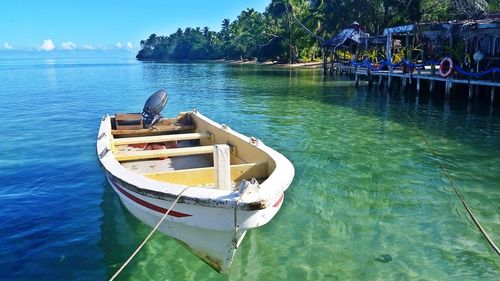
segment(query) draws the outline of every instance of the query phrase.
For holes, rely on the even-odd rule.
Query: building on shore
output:
[[[411,84],[412,80],[416,80],[417,89],[420,90],[420,80],[429,81],[431,92],[435,87],[436,82],[444,82],[446,97],[451,95],[451,90],[454,85],[469,85],[469,99],[478,91],[478,87],[489,87],[492,103],[495,99],[495,89],[500,87],[500,15],[491,15],[479,20],[453,21],[441,23],[424,23],[410,24],[385,28],[382,35],[370,35],[357,23],[351,25],[323,44],[323,54],[330,53],[330,64],[327,63],[327,56],[324,55],[324,74],[329,68],[331,73],[338,71],[356,75],[356,85],[360,76],[366,76],[369,84],[373,84],[373,76],[379,76],[379,84],[386,78],[387,84],[391,85],[392,77],[400,77],[403,84]]]

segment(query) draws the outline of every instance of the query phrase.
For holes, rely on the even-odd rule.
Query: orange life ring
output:
[[[442,77],[446,78],[450,76],[452,74],[453,70],[453,62],[451,58],[447,57],[446,57],[441,61],[440,65],[439,72]],[[445,71],[446,67],[448,69]]]

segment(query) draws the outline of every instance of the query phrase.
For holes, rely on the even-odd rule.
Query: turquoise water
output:
[[[171,94],[165,115],[196,108],[206,115],[245,134],[256,136],[288,157],[295,165],[296,177],[285,197],[283,208],[270,224],[248,233],[237,254],[229,275],[220,275],[167,236],[156,234],[123,273],[121,280],[486,280],[498,280],[500,260],[487,244],[466,213],[438,164],[440,160],[485,228],[496,242],[500,243],[500,120],[497,104],[493,111],[479,100],[469,107],[460,100],[452,100],[450,105],[425,93],[419,96],[397,87],[392,91],[354,87],[351,81],[341,78],[323,78],[321,70],[291,70],[279,68],[214,64],[166,64],[140,63],[125,57],[76,58],[17,58],[1,57],[0,62],[0,120],[2,135],[0,146],[0,280],[102,280],[110,277],[148,234],[150,230],[127,212],[107,183],[95,155],[95,142],[100,118],[104,113],[139,112],[148,96],[159,88],[166,88]],[[428,140],[437,155],[433,155],[423,139]]]

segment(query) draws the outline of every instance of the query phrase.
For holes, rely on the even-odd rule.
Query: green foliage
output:
[[[373,48],[369,50],[364,50],[361,55],[362,55],[363,59],[369,58],[368,59],[373,63],[377,63],[379,62],[379,58],[385,58],[385,56],[381,50],[377,48]]]
[[[444,54],[442,55],[446,56],[450,56],[454,62],[460,62],[458,63],[464,62],[468,60],[468,63],[470,63],[470,55],[466,54],[465,47],[463,43],[464,42],[458,41],[453,48],[448,46],[444,46],[443,48]]]
[[[499,13],[500,11],[500,0],[489,0],[491,1],[487,1],[489,5],[489,11],[493,13]]]
[[[349,50],[343,50],[337,49],[335,52],[336,57],[340,59],[341,60],[348,61],[352,59],[352,55]]]
[[[410,62],[420,59],[422,59],[422,45],[418,45],[412,48],[402,47],[394,50],[392,60],[393,63],[399,63],[403,61],[403,59],[404,59]]]
[[[500,0],[358,0],[271,0],[265,11],[261,13],[249,8],[241,12],[235,20],[223,19],[221,23],[221,30],[217,33],[206,28],[186,28],[184,31],[180,29],[168,36],[158,36],[154,34],[140,42],[141,48],[136,57],[141,60],[203,60],[218,59],[269,60],[285,62],[310,61],[320,56],[320,44],[316,36],[328,39],[353,22],[358,22],[365,26],[367,31],[372,34],[381,34],[385,27],[420,21],[444,21],[463,16],[467,14],[480,14],[486,7],[492,12],[500,12]],[[376,61],[382,54],[364,53],[365,57],[369,57]],[[480,7],[478,11],[466,10],[472,3],[481,3],[470,7]],[[395,54],[401,58],[408,56],[403,49],[401,54]],[[311,32],[317,35],[312,37]],[[305,26],[310,32],[305,31]]]

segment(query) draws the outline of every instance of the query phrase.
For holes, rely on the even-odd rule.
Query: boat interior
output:
[[[151,179],[175,184],[208,188],[231,189],[237,188],[242,180],[256,179],[259,183],[265,181],[275,168],[275,163],[268,155],[254,145],[231,134],[190,113],[181,113],[177,118],[164,119],[150,128],[145,128],[141,114],[122,114],[118,113],[111,117],[112,137],[112,142],[111,146],[116,159],[126,168]],[[221,177],[226,177],[226,184],[222,183]],[[217,149],[215,145],[222,148]]]

